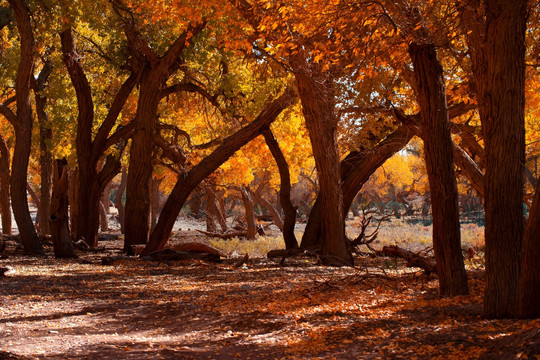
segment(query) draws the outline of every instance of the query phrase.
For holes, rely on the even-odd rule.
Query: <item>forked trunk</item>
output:
[[[60,160],[56,160],[56,165],[54,173],[54,180],[52,197],[51,202],[51,212],[49,218],[51,232],[55,256],[57,258],[75,258],[76,256],[69,232],[68,205],[68,195],[69,173],[66,158]]]

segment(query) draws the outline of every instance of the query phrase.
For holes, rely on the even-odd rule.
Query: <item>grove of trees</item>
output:
[[[344,222],[359,193],[368,194],[369,180],[387,162],[392,169],[385,176],[397,199],[406,193],[400,183],[406,181],[429,190],[433,222],[433,243],[441,296],[455,296],[469,293],[461,246],[459,211],[460,188],[466,188],[485,200],[486,283],[484,315],[491,318],[540,317],[540,189],[537,164],[540,151],[540,5],[535,1],[473,0],[321,1],[203,0],[163,1],[118,0],[72,1],[44,0],[1,0],[0,5],[0,212],[3,234],[11,234],[13,213],[26,254],[43,255],[40,236],[53,236],[56,257],[74,257],[72,239],[96,248],[101,213],[106,211],[114,178],[119,184],[115,197],[125,238],[123,250],[132,255],[134,245],[144,245],[143,255],[164,248],[179,214],[188,202],[192,213],[204,202],[208,227],[215,232],[215,218],[224,232],[228,229],[224,220],[226,194],[236,193],[248,210],[256,203],[267,209],[283,234],[285,248],[316,251],[327,266],[348,266],[354,264]],[[293,228],[304,203],[310,210],[303,238],[297,240]],[[414,177],[394,159],[407,149],[421,154],[423,161],[408,155],[400,157],[416,167]],[[252,211],[246,211],[247,237],[256,236]],[[38,228],[29,214],[28,193],[38,208]],[[293,198],[294,187],[312,187],[306,199]]]

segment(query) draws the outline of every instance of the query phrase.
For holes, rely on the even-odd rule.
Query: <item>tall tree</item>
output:
[[[92,137],[95,118],[94,104],[91,87],[81,63],[81,58],[76,49],[72,28],[68,28],[60,34],[62,43],[63,59],[77,96],[78,110],[76,145],[78,169],[74,187],[74,201],[71,205],[74,228],[72,230],[76,239],[84,238],[90,246],[97,247],[97,235],[99,224],[100,199],[104,188],[121,169],[121,164],[118,157],[113,154],[104,155],[107,149],[119,142],[121,151],[127,142],[125,139],[131,130],[131,126],[118,127],[116,131],[110,134],[125,103],[138,81],[141,70],[137,61],[130,63],[132,72],[124,81],[110,105],[106,116],[97,131],[96,136]],[[105,158],[103,166],[97,165]]]
[[[15,85],[15,94],[17,107],[16,114],[6,107],[0,106],[2,112],[12,124],[15,130],[15,143],[11,169],[10,188],[13,213],[18,226],[21,239],[25,252],[33,254],[43,254],[44,252],[33,225],[29,210],[26,189],[29,159],[31,148],[31,138],[33,122],[31,100],[30,102],[31,79],[33,72],[35,49],[33,32],[29,12],[23,0],[9,0],[10,5],[14,12],[20,39],[20,56]]]
[[[524,128],[525,90],[525,33],[527,21],[528,0],[519,0],[511,3],[501,0],[478,0],[468,4],[462,9],[464,26],[467,33],[472,65],[480,104],[479,109],[485,146],[485,168],[484,187],[486,222],[485,232],[486,252],[486,288],[484,300],[484,315],[491,318],[513,317],[517,315],[518,303],[518,290],[522,242],[524,231],[523,208],[523,165],[525,161],[525,132]]]

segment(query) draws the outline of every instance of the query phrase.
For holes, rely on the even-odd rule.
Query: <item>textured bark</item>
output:
[[[261,194],[251,190],[250,188],[247,188],[249,194],[253,199],[257,203],[266,209],[270,214],[275,225],[283,232],[283,220],[281,216],[278,212],[275,206],[273,205],[261,195]]]
[[[46,235],[50,234],[49,224],[49,220],[51,197],[51,189],[53,158],[51,150],[52,134],[51,124],[46,111],[47,98],[40,94],[45,88],[49,76],[52,71],[52,66],[50,61],[45,61],[44,66],[40,72],[37,79],[33,84],[38,122],[39,126],[39,142],[40,156],[39,160],[40,166],[40,178],[41,182],[40,191],[40,210],[38,214],[39,231],[41,235]]]
[[[100,199],[104,188],[119,171],[121,165],[118,159],[111,155],[107,156],[104,165],[98,170],[98,162],[103,158],[103,154],[122,130],[118,130],[115,134],[109,135],[127,99],[133,88],[138,81],[138,77],[135,72],[130,75],[122,85],[112,102],[106,116],[98,130],[94,139],[92,141],[92,129],[94,125],[94,107],[91,89],[80,62],[81,58],[75,47],[72,29],[68,28],[60,34],[61,38],[64,61],[77,96],[78,111],[76,145],[78,168],[73,191],[75,196],[72,206],[72,212],[73,232],[76,239],[84,239],[90,246],[97,247],[97,236],[99,224]],[[123,149],[125,142],[119,147]]]
[[[214,189],[209,186],[205,187],[206,199],[206,210],[207,208],[206,216],[208,222],[208,217],[217,219],[220,225],[221,229],[224,234],[228,229],[225,217],[220,206]],[[211,232],[215,232],[216,230],[215,224],[213,224],[215,230],[210,230],[207,225],[207,231]]]
[[[345,240],[345,229],[343,211],[343,200],[340,171],[340,158],[337,140],[337,128],[338,118],[335,112],[335,98],[333,86],[333,80],[329,74],[321,71],[318,64],[310,64],[305,60],[298,57],[292,61],[293,68],[306,125],[309,135],[317,170],[319,182],[319,199],[324,215],[321,219],[321,234],[322,244],[321,255],[325,264],[332,265],[353,265],[352,255],[347,250]]]
[[[282,229],[286,249],[291,249],[298,248],[298,243],[294,233],[294,231],[296,220],[296,207],[294,207],[291,201],[291,185],[289,167],[287,162],[281,150],[277,141],[274,137],[269,127],[268,129],[263,132],[266,143],[271,152],[278,167],[280,175],[280,182],[279,201],[284,214]]]
[[[411,43],[408,49],[413,63],[416,81],[418,102],[420,106],[420,121],[423,135],[426,167],[429,181],[432,207],[433,227],[433,243],[439,278],[439,288],[441,296],[454,296],[468,293],[468,286],[461,248],[457,184],[453,164],[453,152],[449,126],[449,118],[443,74],[443,70],[437,58],[434,45]]]
[[[253,205],[251,199],[248,192],[244,186],[240,190],[245,211],[245,216],[247,227],[247,231],[246,235],[247,239],[254,240],[256,236],[257,232],[255,221]]]
[[[51,212],[49,218],[51,232],[55,256],[57,258],[75,258],[74,246],[71,240],[69,229],[68,208],[68,195],[69,171],[65,157],[63,160],[56,160],[56,165],[54,170],[53,190],[51,202]]]
[[[414,133],[406,125],[402,125],[372,149],[366,150],[361,153],[355,152],[350,153],[341,163],[341,171],[344,201],[343,210],[343,214],[347,213],[353,200],[369,177],[388,159],[407,145]],[[309,219],[302,239],[301,248],[311,248],[320,246],[321,242],[320,235],[320,230],[322,213],[319,199],[317,199],[310,213]]]
[[[44,252],[34,227],[30,214],[28,206],[26,188],[28,165],[31,148],[31,140],[33,121],[30,97],[30,82],[32,75],[35,48],[33,35],[28,10],[22,0],[8,0],[14,12],[20,36],[20,42],[21,54],[15,84],[17,108],[16,120],[13,124],[15,129],[15,143],[12,162],[10,183],[11,199],[13,213],[19,229],[20,236],[25,252],[33,254],[43,254]]]
[[[522,198],[523,200],[523,165],[525,161],[524,107],[525,103],[525,33],[527,18],[527,0],[519,0],[509,2],[498,0],[487,0],[482,5],[475,1],[463,9],[463,23],[467,28],[468,41],[479,100],[479,110],[485,146],[485,165],[484,190],[486,223],[485,230],[486,256],[486,287],[484,299],[484,315],[489,318],[499,318],[514,317],[517,313],[521,250],[524,228]]]
[[[127,183],[125,215],[125,237],[124,248],[129,252],[132,245],[143,244],[147,243],[150,229],[148,221],[150,214],[150,182],[153,168],[152,164],[153,142],[158,116],[157,111],[159,103],[162,98],[162,91],[168,79],[177,69],[181,55],[189,44],[188,33],[195,35],[203,29],[206,24],[202,23],[195,26],[189,26],[188,30],[182,33],[168,49],[163,56],[158,56],[150,47],[138,31],[132,24],[125,24],[124,30],[128,41],[128,47],[133,57],[145,64],[141,79],[135,122],[135,129],[132,136]]]
[[[178,179],[164,206],[157,224],[151,235],[148,243],[143,252],[146,254],[164,247],[172,230],[177,217],[185,202],[193,190],[206,178],[211,174],[233,155],[238,150],[243,146],[256,137],[277,118],[282,111],[294,103],[295,98],[293,90],[289,88],[281,96],[265,106],[265,107],[255,120],[224,140],[210,155],[206,157],[186,174],[181,174]]]
[[[518,293],[518,316],[525,318],[540,318],[540,260],[540,222],[540,185],[537,185],[536,192],[530,211],[523,240],[521,266]]]
[[[10,170],[9,166],[10,158],[9,150],[3,138],[0,135],[0,213],[2,224],[2,234],[8,235],[12,235],[11,205],[10,204],[10,189],[9,185],[10,181]]]

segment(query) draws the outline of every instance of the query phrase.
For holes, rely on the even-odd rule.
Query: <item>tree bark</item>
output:
[[[356,152],[352,152],[341,162],[341,172],[343,187],[344,202],[342,211],[343,215],[348,212],[350,205],[364,184],[375,171],[388,159],[403,148],[410,140],[414,134],[406,125],[402,125],[372,149],[367,150],[361,153]],[[323,215],[319,199],[317,199],[310,213],[308,222],[302,239],[301,248],[312,248],[320,246],[321,242],[320,235],[321,218]]]
[[[247,233],[246,235],[247,239],[254,240],[256,236],[257,232],[255,221],[253,205],[250,197],[245,187],[241,187],[240,191],[242,197],[242,201],[244,205],[245,212],[245,216],[247,227]]]
[[[453,152],[449,126],[449,118],[444,80],[442,67],[437,58],[434,44],[428,44],[410,43],[409,52],[413,63],[416,80],[418,102],[420,106],[421,127],[423,135],[426,167],[429,181],[432,204],[433,230],[433,243],[439,278],[439,288],[441,296],[452,296],[468,294],[468,286],[461,248],[458,199],[457,184],[453,164]]]
[[[297,208],[292,205],[291,198],[291,185],[289,167],[287,162],[281,150],[277,141],[274,137],[269,127],[263,133],[267,145],[271,152],[278,167],[280,175],[280,183],[279,200],[284,213],[283,226],[282,231],[286,248],[287,249],[291,249],[298,248],[298,243],[294,231],[296,220],[296,212]]]
[[[518,293],[518,316],[524,318],[540,318],[540,260],[540,230],[540,181],[536,189],[536,193],[531,207],[523,241],[521,266]]]
[[[16,120],[13,125],[15,129],[15,143],[11,171],[10,185],[13,214],[18,225],[21,241],[26,253],[43,255],[44,251],[36,233],[30,214],[28,206],[26,188],[29,158],[31,149],[31,140],[33,121],[30,97],[30,82],[32,75],[35,51],[33,34],[28,10],[22,0],[8,0],[14,12],[20,36],[20,42],[21,54],[15,83],[17,108]]]
[[[485,163],[484,190],[486,225],[485,230],[486,258],[486,288],[484,298],[484,315],[489,318],[502,318],[517,316],[521,250],[524,231],[523,210],[523,165],[525,161],[525,132],[524,128],[525,82],[525,34],[527,19],[527,0],[518,0],[510,3],[500,0],[487,0],[482,4],[474,2],[462,9],[463,23],[466,27],[473,71],[480,104],[479,110],[485,147]]]
[[[342,266],[343,265],[353,265],[353,259],[346,247],[345,238],[345,229],[343,211],[343,197],[341,185],[340,166],[340,158],[337,140],[337,130],[338,118],[335,112],[335,100],[333,80],[329,73],[321,71],[318,64],[311,64],[299,56],[291,61],[295,76],[304,116],[309,135],[317,170],[319,182],[319,197],[323,214],[321,221],[321,234],[322,244],[321,255],[325,264]]]
[[[10,170],[9,166],[10,158],[9,150],[4,139],[0,135],[0,214],[2,222],[2,234],[7,235],[12,235],[12,221],[11,216],[10,193]]]
[[[51,202],[51,212],[49,218],[55,256],[57,258],[76,258],[73,244],[71,240],[69,229],[68,208],[68,195],[69,173],[66,158],[60,160],[56,160],[56,165],[54,173],[53,192]]]
[[[99,225],[100,200],[104,188],[120,170],[121,162],[112,155],[106,155],[105,163],[98,171],[98,164],[106,149],[111,146],[111,138],[121,130],[110,136],[109,134],[114,126],[117,118],[132,90],[139,80],[137,69],[125,80],[112,102],[106,116],[92,141],[94,117],[94,107],[91,88],[80,63],[81,58],[76,50],[72,30],[68,28],[60,34],[65,65],[76,93],[78,105],[78,111],[76,145],[78,168],[73,191],[76,197],[72,203],[74,208],[72,212],[73,232],[76,239],[84,239],[92,247],[97,246],[97,237]],[[122,151],[125,142],[120,146]]]
[[[185,202],[193,190],[206,178],[211,174],[233,155],[238,150],[243,146],[256,137],[277,118],[282,111],[294,103],[295,97],[293,90],[289,88],[283,94],[265,107],[255,120],[224,140],[215,150],[187,173],[180,175],[175,185],[164,206],[157,224],[151,235],[148,243],[143,252],[145,254],[155,251],[164,247],[172,230],[177,217]]]
[[[206,205],[207,213],[206,211],[207,220],[209,216],[213,218],[214,217],[219,221],[220,226],[223,233],[227,232],[228,228],[227,226],[225,217],[220,206],[214,189],[209,186],[205,187],[206,199]],[[214,230],[208,230],[209,232],[213,232],[217,231],[214,223]]]
[[[40,170],[40,177],[41,181],[40,192],[40,210],[38,213],[39,230],[41,235],[50,235],[49,220],[51,197],[51,186],[52,176],[53,156],[50,148],[52,140],[52,131],[50,121],[46,112],[47,98],[41,94],[45,87],[52,70],[52,66],[50,61],[45,61],[43,69],[40,72],[37,79],[34,84],[34,91],[37,117],[39,126]]]

